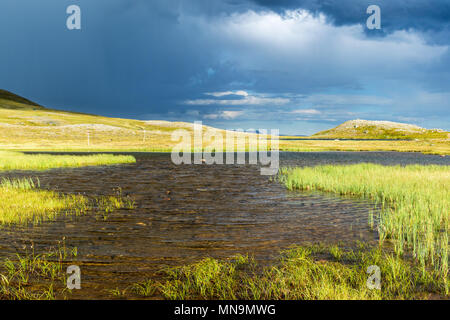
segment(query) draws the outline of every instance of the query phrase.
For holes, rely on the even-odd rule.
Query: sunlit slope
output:
[[[351,139],[442,139],[449,138],[449,133],[439,129],[426,129],[415,125],[386,121],[350,120],[334,128],[317,133],[310,137],[315,138]]]
[[[193,124],[184,122],[152,121],[143,121],[130,119],[112,118],[94,115],[62,111],[45,108],[35,103],[1,89],[0,94],[0,148],[17,149],[80,150],[88,149],[111,150],[155,150],[166,151],[177,143],[171,140],[171,134],[178,129],[183,129],[193,132]],[[202,130],[206,130],[210,127],[204,126]]]
[[[173,132],[178,129],[184,129],[191,133],[193,132],[193,124],[184,122],[152,121],[145,121],[115,118],[50,109],[4,90],[0,90],[0,149],[56,151],[170,151],[179,141],[172,141],[171,137]],[[422,134],[420,139],[407,141],[392,140],[388,141],[366,141],[362,143],[358,141],[332,140],[346,138],[367,138],[367,134],[362,137],[350,130],[342,132],[332,129],[310,137],[305,137],[300,140],[289,140],[288,136],[279,141],[279,150],[286,151],[408,151],[450,155],[450,141],[447,137],[448,133],[439,132],[427,135]],[[333,139],[329,141],[311,140],[322,137]],[[203,147],[210,145],[210,141],[203,139]],[[225,130],[215,129],[220,133],[225,139]],[[386,138],[386,136],[372,135],[373,138]],[[203,125],[204,132],[212,128]],[[220,147],[214,149],[220,152]]]
[[[41,110],[46,109],[41,106],[27,99],[5,90],[0,89],[0,108],[6,109],[10,109],[17,110],[15,109],[24,110]]]

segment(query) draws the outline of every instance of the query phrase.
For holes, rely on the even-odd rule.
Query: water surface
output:
[[[66,193],[81,193],[90,197],[113,194],[115,188],[119,187],[136,201],[136,210],[119,210],[108,215],[106,220],[94,213],[78,217],[62,217],[56,221],[43,223],[37,226],[17,227],[1,227],[0,232],[0,251],[2,257],[11,256],[33,243],[36,252],[44,252],[64,237],[66,245],[78,248],[77,264],[81,266],[83,289],[75,294],[84,298],[100,298],[108,296],[108,290],[125,287],[148,277],[155,277],[160,267],[186,264],[207,257],[226,258],[239,253],[253,255],[263,263],[268,263],[278,256],[279,250],[293,245],[319,242],[353,244],[357,241],[372,242],[377,241],[377,233],[368,228],[368,212],[374,205],[366,201],[340,197],[335,195],[313,192],[289,192],[281,185],[260,174],[259,166],[243,165],[173,165],[168,154],[135,154],[138,163],[117,166],[68,169],[56,169],[43,172],[4,172],[0,176],[17,177],[31,176],[40,178],[41,187]],[[412,153],[378,152],[319,152],[315,153],[281,153],[281,166],[308,166],[324,164],[346,164],[368,162],[386,165],[427,164],[450,165],[450,158]]]

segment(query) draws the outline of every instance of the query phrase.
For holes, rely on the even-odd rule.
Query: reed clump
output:
[[[358,164],[354,165],[329,165],[313,167],[289,168],[281,168],[279,178],[289,190],[317,190],[344,195],[366,198],[374,201],[377,207],[381,207],[377,223],[381,243],[386,240],[392,241],[396,251],[400,256],[410,249],[413,255],[420,264],[424,273],[426,267],[431,267],[440,273],[448,291],[448,237],[450,226],[449,220],[450,214],[449,208],[450,196],[450,168],[446,166],[427,165],[387,166],[369,164]],[[369,224],[373,222],[369,216]]]
[[[50,248],[45,254],[36,254],[33,246],[23,254],[18,254],[13,258],[7,258],[0,262],[0,300],[53,300],[59,298],[66,298],[67,294],[70,290],[66,289],[66,271],[64,268],[67,264],[68,260],[75,260],[77,256],[77,248],[66,248],[64,238],[63,241],[58,241],[58,246]]]
[[[445,296],[445,290],[443,280],[436,272],[432,271],[423,274],[419,266],[394,254],[385,252],[378,248],[371,249],[363,245],[354,250],[343,250],[336,246],[328,247],[317,245],[296,246],[282,252],[278,262],[271,266],[260,266],[251,258],[241,255],[225,261],[208,258],[194,264],[169,269],[164,272],[164,280],[158,282],[151,280],[136,285],[135,293],[142,296],[160,296],[166,299],[182,300],[187,299],[236,299],[257,300],[262,299],[285,300],[364,299],[428,299],[431,294]],[[369,276],[367,272],[368,266],[379,266],[381,290],[367,286]]]
[[[20,152],[6,151],[0,151],[0,171],[21,170],[45,170],[54,168],[71,167],[79,167],[99,165],[107,165],[131,163],[135,163],[136,159],[132,156],[128,155],[98,154],[84,155],[62,155],[40,154],[25,154]]]
[[[64,195],[51,191],[39,189],[39,181],[30,178],[18,179],[7,179],[3,178],[0,184],[0,224],[14,224],[37,223],[48,220],[53,220],[62,212],[79,215],[85,213],[89,208],[89,202],[86,197],[79,195]]]
[[[53,191],[40,189],[40,184],[38,179],[27,178],[17,179],[9,179],[3,178],[0,183],[0,225],[25,224],[36,224],[46,221],[54,220],[59,216],[63,214],[68,215],[82,215],[86,214],[90,211],[94,210],[106,217],[109,213],[119,209],[133,209],[135,205],[134,201],[128,196],[123,195],[121,189],[117,189],[114,195],[108,196],[102,196],[91,198],[77,194],[63,194]]]

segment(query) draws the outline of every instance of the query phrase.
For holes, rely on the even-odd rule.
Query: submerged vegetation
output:
[[[342,250],[335,246],[329,247],[313,245],[302,247],[294,247],[281,253],[279,261],[273,266],[261,266],[247,256],[238,256],[228,261],[220,261],[208,258],[191,265],[167,269],[163,274],[163,281],[148,280],[133,286],[133,292],[141,297],[158,296],[167,299],[274,299],[302,300],[325,299],[426,299],[432,295],[445,296],[445,284],[442,277],[434,270],[423,273],[420,267],[393,254],[384,252],[380,248],[370,249],[363,245],[355,250]],[[367,273],[368,267],[374,265],[379,266],[381,273],[381,290],[376,289],[367,285],[370,274]]]
[[[90,155],[61,155],[39,154],[25,154],[20,152],[0,151],[0,171],[13,170],[42,170],[54,168],[69,167],[78,167],[98,165],[106,165],[130,163],[135,163],[136,159],[132,156],[126,155],[96,154]]]
[[[443,278],[434,270],[423,271],[419,266],[392,253],[387,253],[379,248],[371,249],[361,243],[356,250],[343,250],[336,246],[311,245],[307,246],[296,246],[281,252],[280,258],[271,266],[261,266],[252,257],[240,255],[225,261],[207,258],[190,265],[163,269],[158,280],[149,279],[122,289],[108,290],[112,298],[124,298],[131,297],[167,299],[245,299],[249,300],[262,299],[299,299],[303,300],[326,299],[422,299],[448,296]],[[64,288],[65,277],[63,267],[70,260],[76,259],[77,249],[59,248],[43,255],[29,254],[0,262],[0,299],[43,299],[70,298],[70,291]],[[381,272],[380,289],[368,286],[373,283],[369,278],[368,268],[375,265],[379,267]]]
[[[390,240],[394,246],[396,253],[400,256],[411,250],[414,257],[419,263],[425,275],[427,268],[433,268],[442,278],[448,294],[448,237],[450,226],[450,170],[448,166],[423,166],[419,165],[399,166],[384,166],[372,164],[360,164],[345,166],[323,166],[299,168],[285,168],[280,171],[280,178],[289,190],[316,190],[371,199],[382,209],[378,220],[378,230],[381,243],[386,240]]]
[[[60,212],[65,211],[66,213],[79,214],[86,212],[89,206],[88,199],[80,195],[61,195],[56,192],[38,189],[39,185],[39,181],[36,182],[32,179],[14,179],[16,180],[3,179],[0,184],[0,224],[6,224],[37,223],[46,220],[54,219]]]
[[[113,196],[103,196],[90,199],[82,195],[66,195],[51,191],[39,189],[39,180],[34,180],[29,177],[24,179],[2,179],[0,186],[0,225],[5,224],[15,224],[38,223],[43,221],[52,220],[61,214],[71,214],[78,215],[87,213],[90,209],[95,209],[104,215],[109,213],[117,209],[132,209],[135,203],[128,197],[124,197],[120,189]]]
[[[128,197],[123,197],[120,188],[115,196],[105,196],[94,199],[89,199],[85,196],[72,194],[66,195],[52,191],[40,189],[39,180],[33,180],[32,178],[12,179],[3,178],[0,183],[0,224],[13,224],[38,223],[42,221],[55,219],[60,213],[71,214],[83,214],[94,208],[107,213],[116,209],[133,207],[133,201]],[[30,155],[17,152],[10,152],[0,151],[0,170],[40,170],[63,167],[76,167],[94,165],[106,165],[124,163],[133,163],[137,160],[132,156],[110,155],[103,154],[82,156],[68,155]]]
[[[76,259],[77,253],[77,248],[66,248],[64,240],[58,244],[57,248],[50,249],[47,253],[39,255],[35,253],[32,244],[30,251],[22,255],[18,255],[13,259],[6,259],[0,262],[0,299],[15,300],[51,300],[65,296],[71,291],[66,288],[66,271],[63,267],[67,261]]]

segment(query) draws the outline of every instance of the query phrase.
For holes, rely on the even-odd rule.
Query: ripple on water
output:
[[[66,169],[58,169],[42,172],[17,172],[0,174],[11,177],[31,176],[40,178],[41,187],[68,193],[81,193],[91,196],[112,194],[114,188],[121,187],[125,194],[130,194],[136,202],[137,208],[133,210],[120,210],[110,214],[106,221],[93,214],[79,217],[65,217],[33,227],[4,227],[0,229],[0,251],[3,257],[23,251],[23,246],[33,242],[37,252],[44,250],[65,237],[67,245],[78,247],[78,260],[82,265],[85,288],[83,292],[84,297],[102,297],[98,290],[106,286],[111,288],[140,281],[147,275],[151,275],[165,265],[177,265],[192,262],[207,256],[220,258],[232,256],[237,253],[249,253],[262,260],[269,260],[276,256],[280,249],[295,244],[318,242],[353,242],[357,240],[368,242],[377,240],[377,234],[368,228],[368,211],[374,206],[366,201],[344,198],[335,195],[309,192],[290,192],[276,182],[270,182],[266,176],[261,176],[257,166],[197,165],[172,165],[169,154],[137,154],[137,164],[119,166]],[[448,158],[406,153],[378,152],[326,152],[322,153],[281,153],[281,165],[293,166],[297,165],[342,164],[372,162],[388,165],[421,163],[450,165]]]

